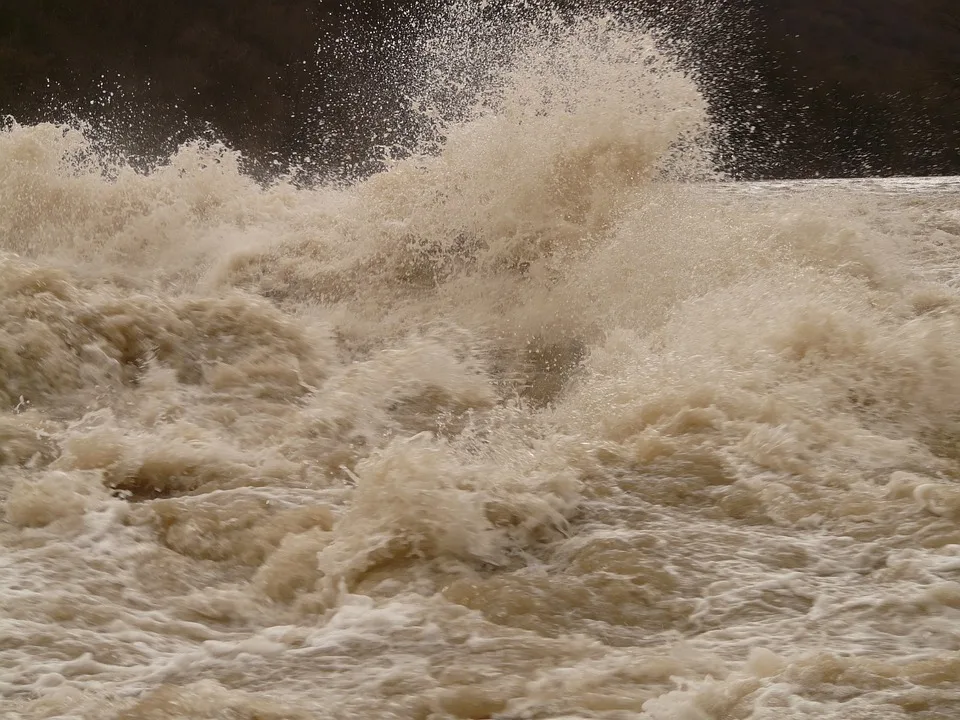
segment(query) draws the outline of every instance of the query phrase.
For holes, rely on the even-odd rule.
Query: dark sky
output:
[[[398,105],[399,72],[383,41],[412,15],[433,13],[434,3],[354,1],[350,4],[313,0],[0,0],[0,114],[13,114],[21,123],[75,116],[107,119],[116,142],[137,153],[162,155],[179,142],[206,132],[243,151],[260,172],[295,158],[317,168],[344,168],[368,158],[373,136],[384,134]],[[729,144],[719,159],[725,168],[742,177],[803,177],[878,174],[960,174],[960,1],[950,0],[637,0],[619,5],[652,17],[690,43],[715,114],[730,127]],[[710,22],[703,22],[703,6],[710,6]],[[352,37],[350,50],[337,40]]]

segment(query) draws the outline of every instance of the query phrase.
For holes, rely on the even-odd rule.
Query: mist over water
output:
[[[464,2],[423,34],[410,93],[422,142],[390,154],[383,171],[352,184],[306,187],[281,179],[265,187],[242,173],[239,156],[217,145],[190,143],[149,173],[108,158],[76,127],[9,125],[0,137],[0,718],[124,719],[489,718],[641,718],[656,720],[954,717],[960,710],[960,308],[960,180],[747,184],[725,183],[710,170],[711,117],[694,80],[646,32],[608,18],[497,23]]]

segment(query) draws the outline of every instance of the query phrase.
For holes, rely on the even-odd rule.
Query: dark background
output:
[[[362,173],[374,144],[397,138],[401,48],[414,19],[435,13],[437,3],[297,0],[0,0],[0,112],[26,124],[41,120],[94,119],[115,145],[145,157],[162,157],[183,140],[199,136],[219,139],[244,152],[253,171],[263,175],[297,162],[321,174],[332,168]],[[741,178],[783,178],[830,176],[960,174],[960,0],[636,0],[606,4],[620,11],[645,17],[688,44],[690,60],[703,82],[714,114],[728,130],[728,140],[718,155],[720,166]]]

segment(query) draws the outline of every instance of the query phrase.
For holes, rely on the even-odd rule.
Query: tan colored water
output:
[[[446,128],[442,146],[347,188],[260,187],[237,170],[237,157],[215,148],[186,146],[163,167],[144,175],[96,155],[80,132],[47,125],[8,128],[0,143],[0,718],[114,719],[591,718],[664,720],[960,718],[960,180],[735,185],[697,181],[704,107],[693,83],[672,69],[642,34],[587,24],[551,40],[531,36],[483,103]]]

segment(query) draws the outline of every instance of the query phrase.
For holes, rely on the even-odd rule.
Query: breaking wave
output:
[[[386,155],[384,170],[348,185],[259,184],[242,172],[240,156],[216,144],[190,143],[150,172],[106,157],[78,127],[10,124],[0,133],[0,595],[0,690],[10,718],[717,718],[941,718],[960,708],[959,624],[960,412],[959,184],[951,181],[748,185],[727,182],[710,170],[712,123],[696,81],[650,32],[612,18],[492,20],[474,3],[461,3],[422,36],[409,89],[420,141]]]

